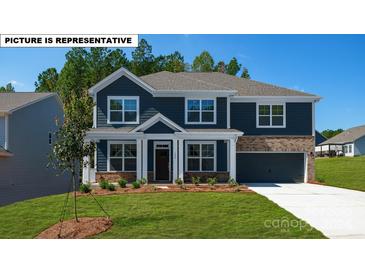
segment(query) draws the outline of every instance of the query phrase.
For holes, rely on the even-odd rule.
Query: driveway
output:
[[[302,184],[248,184],[249,188],[258,193],[266,197],[299,218],[304,220],[312,226],[319,230],[325,235],[330,238],[365,238],[365,192],[358,191],[319,185],[300,183]]]

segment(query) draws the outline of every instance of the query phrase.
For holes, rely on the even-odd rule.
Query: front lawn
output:
[[[316,172],[316,180],[326,185],[345,188],[363,191],[365,191],[365,157],[341,157],[337,158],[317,158],[315,162]]]
[[[100,196],[97,197],[111,216],[114,224],[112,229],[96,236],[98,238],[324,238],[323,234],[298,219],[294,216],[262,196],[255,193],[152,193],[150,194],[131,194]],[[43,230],[57,222],[65,195],[56,195],[22,202],[0,208],[0,238],[33,238]],[[90,196],[79,197],[80,216],[102,216],[102,213]],[[71,205],[68,211],[68,218],[72,217]]]

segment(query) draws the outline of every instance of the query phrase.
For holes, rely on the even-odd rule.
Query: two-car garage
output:
[[[241,183],[297,183],[304,182],[305,178],[305,153],[289,153],[261,152],[257,153],[245,152],[238,152],[236,162],[237,181]]]

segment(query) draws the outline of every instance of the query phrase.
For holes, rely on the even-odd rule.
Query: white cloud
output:
[[[8,82],[10,83],[14,86],[19,86],[20,87],[24,86],[24,84],[20,82],[15,80],[12,80]]]

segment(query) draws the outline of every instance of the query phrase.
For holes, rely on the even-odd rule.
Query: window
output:
[[[139,97],[130,97],[108,96],[108,124],[139,124]]]
[[[257,127],[285,127],[285,105],[283,104],[258,104],[257,107]]]
[[[194,142],[188,142],[186,145],[186,167],[187,171],[196,171],[200,172],[209,171],[215,171],[215,166],[216,142],[206,142],[202,143]]]
[[[49,132],[48,135],[48,144],[51,145],[52,143],[52,132]]]
[[[185,123],[188,124],[214,124],[215,122],[215,118],[216,114],[215,110],[215,100],[213,99],[187,99],[185,105],[186,110],[185,119]]]
[[[352,144],[348,145],[348,152],[351,153],[352,153],[352,145],[350,145]]]
[[[348,152],[348,148],[346,144],[344,147],[344,153],[347,154]]]
[[[119,143],[110,143],[109,146],[109,164],[108,171],[136,171],[136,156],[137,158],[136,143],[134,142],[123,142]]]

